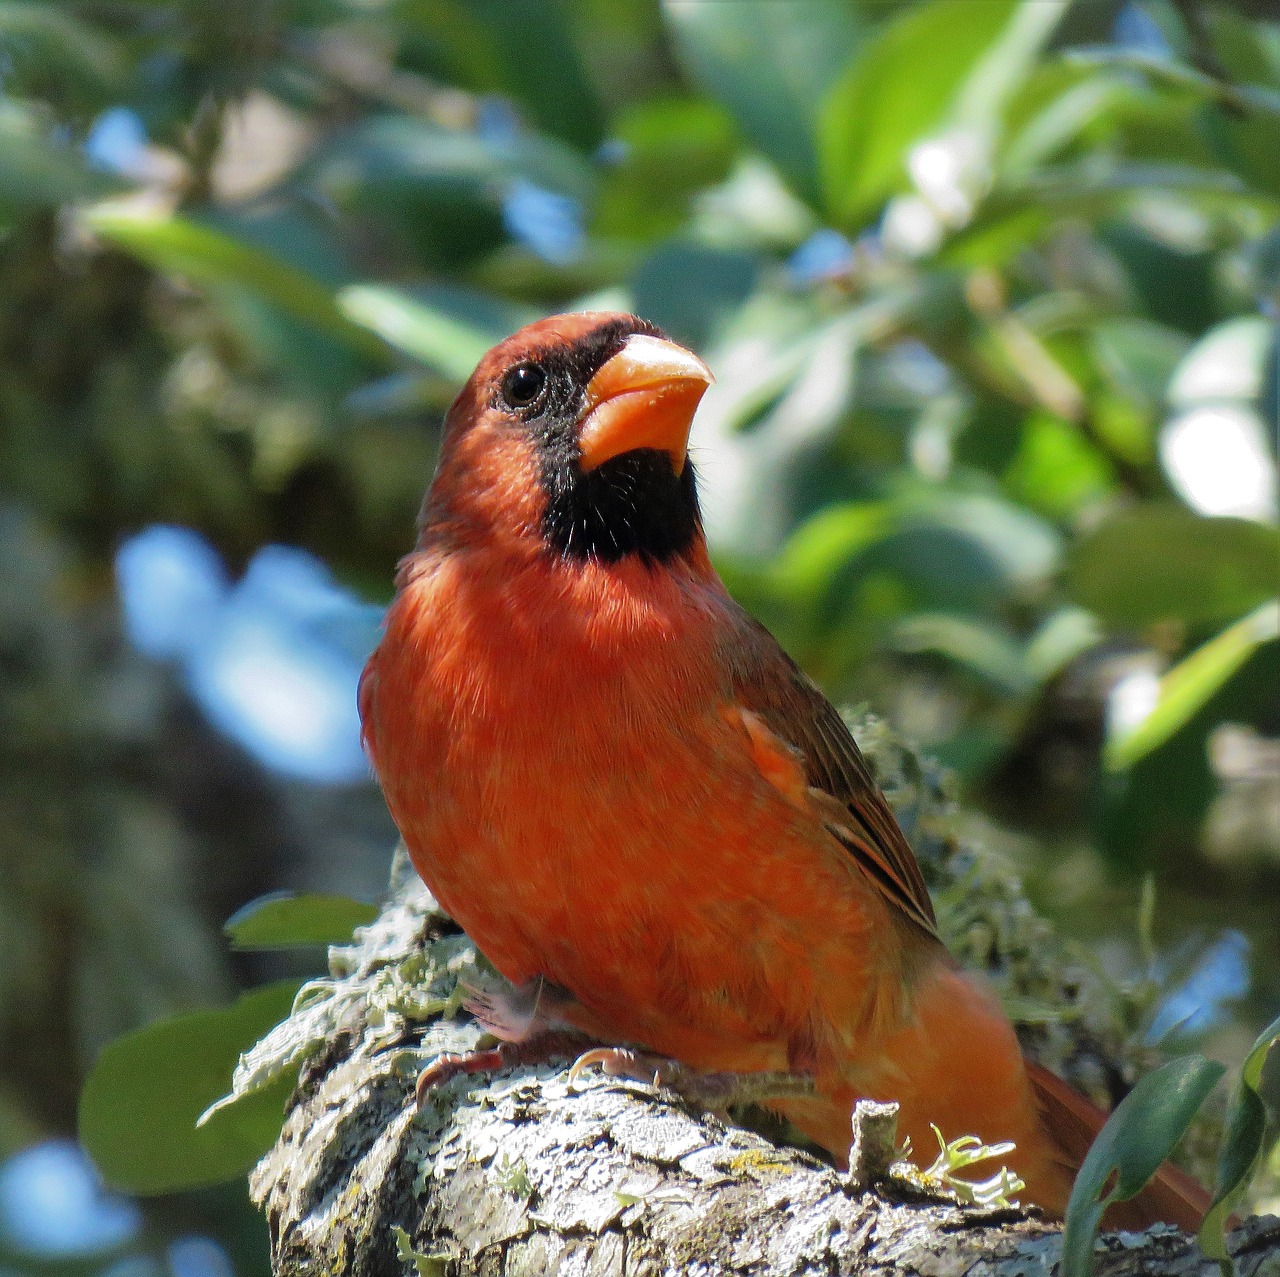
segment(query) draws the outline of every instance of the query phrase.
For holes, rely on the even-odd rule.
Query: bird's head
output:
[[[486,353],[448,414],[439,464],[424,509],[424,537],[463,529],[567,557],[613,562],[632,555],[658,562],[685,553],[701,534],[694,474],[686,452],[693,415],[713,376],[703,362],[650,324],[629,314],[593,312],[551,317],[527,326]]]

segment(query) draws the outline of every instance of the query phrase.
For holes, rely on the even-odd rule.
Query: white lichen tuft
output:
[[[927,1169],[922,1170],[909,1161],[895,1162],[890,1173],[893,1178],[905,1181],[918,1190],[928,1193],[949,1196],[963,1204],[993,1209],[1017,1206],[1017,1193],[1025,1189],[1025,1182],[1002,1164],[995,1174],[983,1180],[966,1179],[960,1173],[975,1165],[1005,1157],[1016,1148],[1014,1142],[1002,1142],[988,1146],[975,1136],[967,1135],[948,1142],[936,1126],[931,1126],[939,1145],[939,1155]]]

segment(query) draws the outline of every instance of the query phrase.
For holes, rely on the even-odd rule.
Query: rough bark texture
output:
[[[307,1062],[278,1143],[256,1168],[251,1190],[269,1217],[276,1277],[514,1277],[552,1274],[633,1277],[651,1274],[901,1274],[1027,1277],[1053,1271],[1059,1252],[1059,1231],[1016,1210],[969,1209],[921,1197],[893,1179],[866,1193],[817,1159],[691,1111],[668,1092],[593,1075],[570,1091],[563,1068],[522,1069],[490,1079],[458,1078],[438,1091],[421,1113],[413,1105],[413,1085],[422,1063],[444,1050],[466,1050],[477,1039],[474,1026],[454,1018],[458,980],[485,980],[472,948],[439,913],[417,882],[404,874],[386,910],[353,947],[333,951],[334,979],[319,983],[291,1018],[244,1061],[237,1085],[250,1090],[303,1058]],[[1101,1239],[1096,1274],[1216,1274],[1188,1237],[1168,1228]],[[1253,1220],[1232,1239],[1242,1277],[1280,1277],[1280,1219]]]

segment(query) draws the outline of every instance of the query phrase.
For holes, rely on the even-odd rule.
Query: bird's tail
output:
[[[1107,1117],[1104,1111],[1057,1076],[1040,1065],[1027,1061],[1026,1067],[1045,1130],[1060,1151],[1074,1177]],[[1161,1221],[1174,1224],[1186,1232],[1195,1233],[1211,1203],[1211,1197],[1202,1186],[1186,1173],[1166,1162],[1159,1169],[1148,1185],[1132,1199],[1109,1208],[1104,1218],[1104,1227],[1142,1229]]]
[[[927,1158],[940,1130],[948,1140],[967,1134],[991,1145],[1007,1141],[1015,1144],[1006,1165],[1025,1182],[1019,1197],[1059,1219],[1066,1209],[1074,1178],[1108,1115],[1051,1072],[1025,1058],[1013,1028],[988,984],[950,962],[939,962],[918,978],[909,1015],[876,1043],[874,1053],[859,1044],[857,1081],[836,1067],[827,1078],[819,1071],[818,1095],[773,1105],[811,1138],[841,1157],[848,1151],[851,1111],[858,1097],[899,1101],[898,1133]],[[1140,1229],[1160,1220],[1194,1232],[1210,1203],[1209,1195],[1189,1177],[1166,1163],[1140,1195],[1107,1211],[1104,1225]],[[867,1066],[868,1056],[879,1064],[874,1073]]]

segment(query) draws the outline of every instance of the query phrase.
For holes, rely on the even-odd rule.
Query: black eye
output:
[[[539,364],[527,363],[516,366],[507,372],[502,383],[501,393],[507,404],[514,408],[528,407],[540,396],[548,379],[545,371]]]

